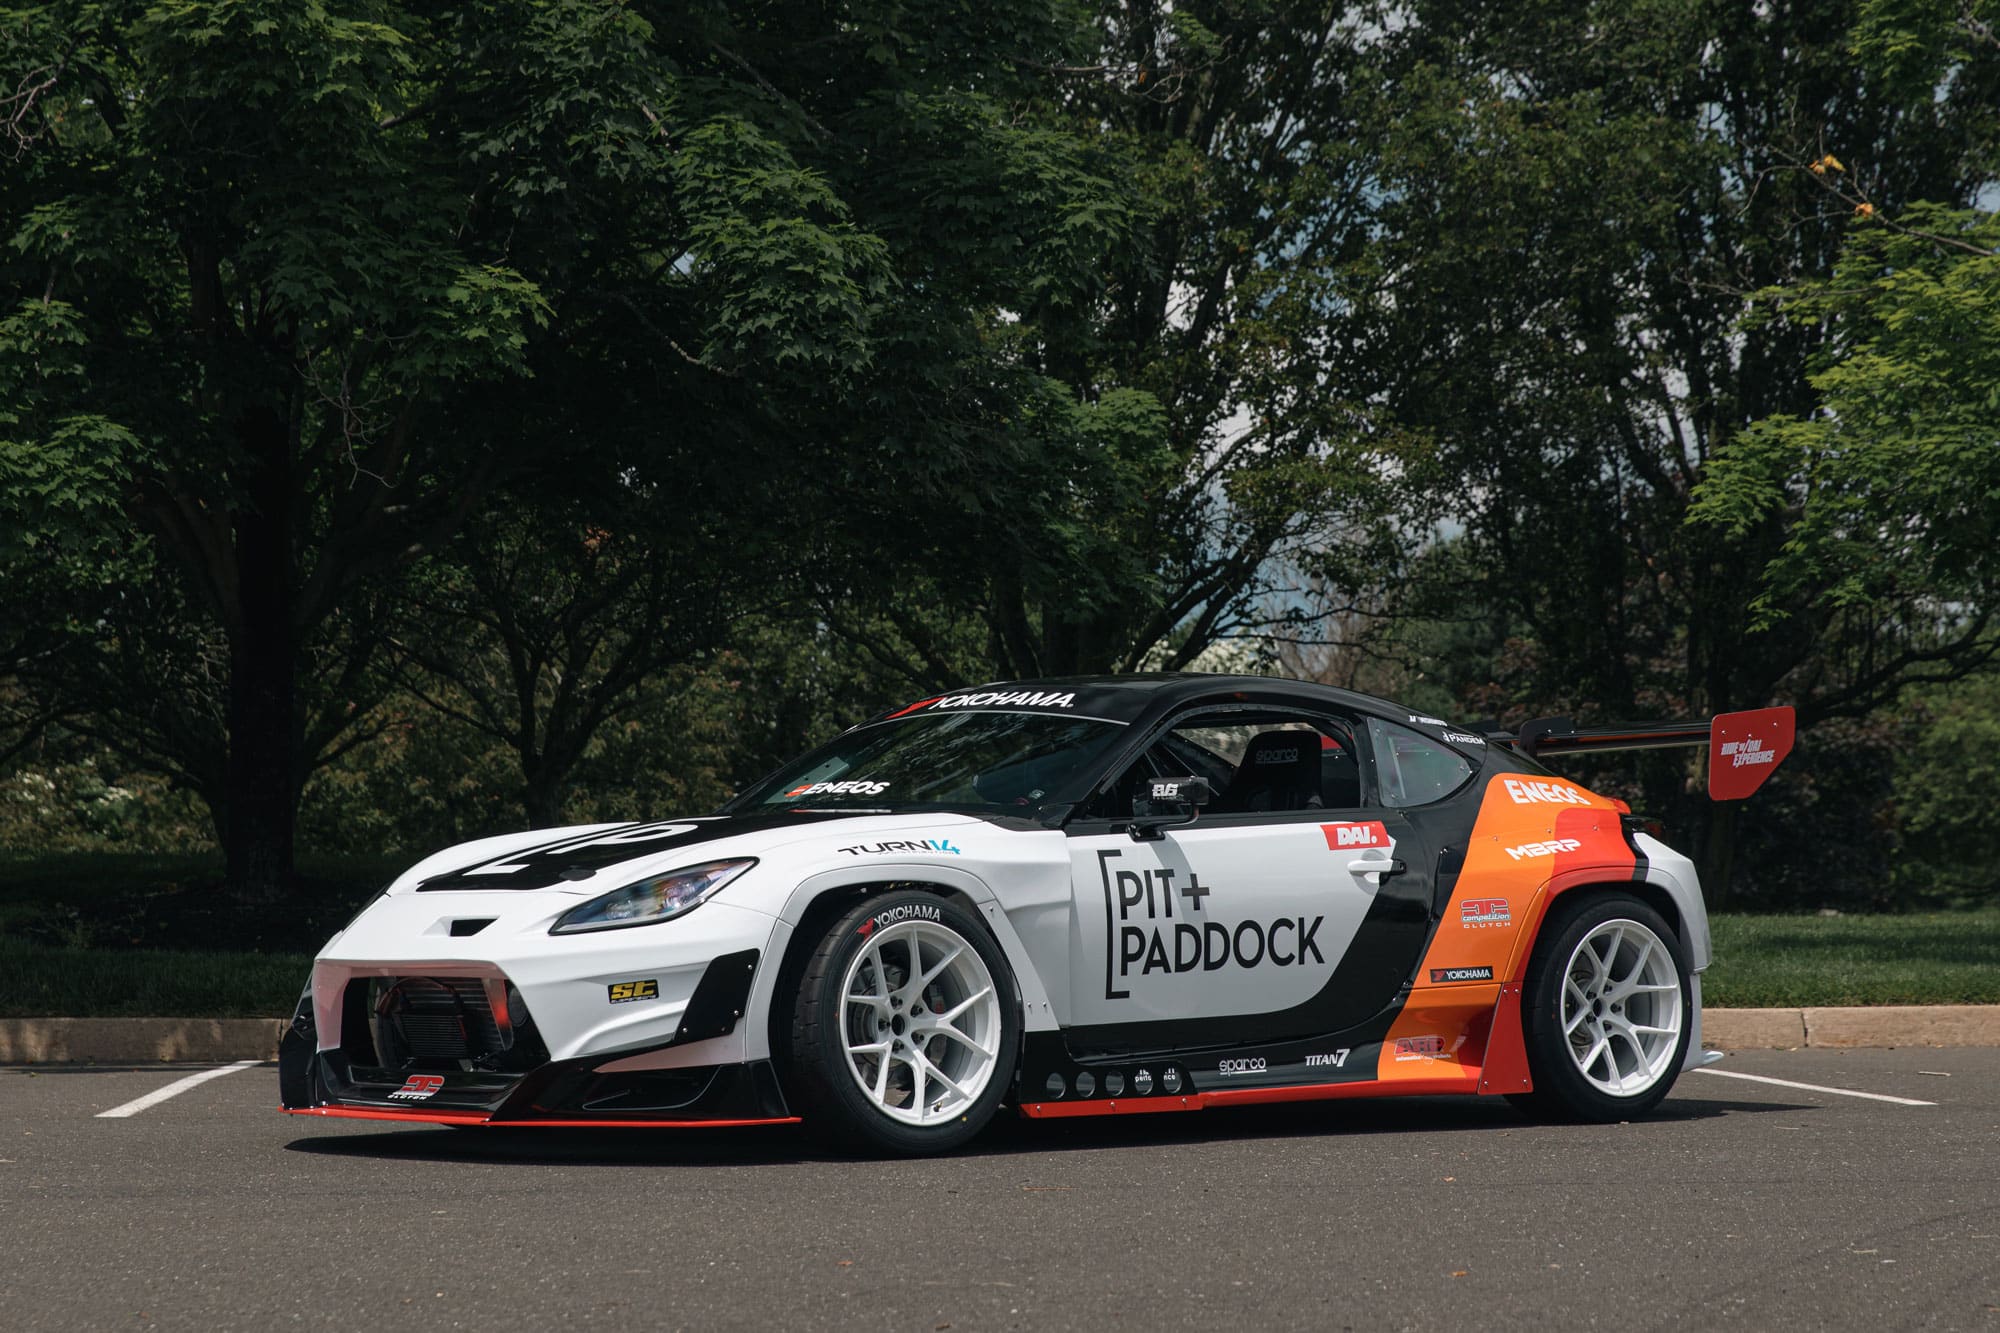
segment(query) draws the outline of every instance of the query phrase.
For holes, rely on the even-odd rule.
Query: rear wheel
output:
[[[1523,985],[1523,1027],[1535,1091],[1513,1100],[1537,1114],[1597,1121],[1628,1119],[1651,1110],[1667,1095],[1684,1061],[1690,1029],[1691,989],[1686,960],[1679,939],[1656,910],[1630,894],[1604,892],[1557,904],[1541,933]]]
[[[867,899],[830,926],[807,963],[795,1003],[794,1066],[808,1121],[837,1147],[906,1154],[947,1151],[968,1141],[990,1120],[1010,1086],[1019,1048],[1019,1025],[1011,975],[996,943],[973,915],[950,901],[923,892],[898,892]]]

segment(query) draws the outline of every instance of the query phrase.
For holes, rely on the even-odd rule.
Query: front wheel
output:
[[[1523,987],[1524,1034],[1535,1091],[1516,1101],[1535,1113],[1595,1121],[1628,1119],[1648,1112],[1667,1095],[1684,1061],[1691,1023],[1691,988],[1686,960],[1678,937],[1656,910],[1630,894],[1606,892],[1556,904],[1536,946]]]
[[[946,1151],[964,1144],[989,1122],[1010,1086],[1019,1047],[1019,1025],[1011,975],[996,943],[973,914],[947,900],[923,892],[897,892],[868,899],[833,924],[815,948],[802,977],[795,1010],[794,1063],[809,1120],[835,1145],[904,1155]]]

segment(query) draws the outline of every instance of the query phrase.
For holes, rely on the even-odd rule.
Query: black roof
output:
[[[1192,702],[1205,701],[1325,706],[1412,721],[1418,716],[1391,701],[1321,684],[1271,676],[1179,672],[1076,676],[992,682],[949,691],[894,708],[869,720],[874,722],[935,711],[969,709],[1039,712],[1131,723],[1146,720]]]

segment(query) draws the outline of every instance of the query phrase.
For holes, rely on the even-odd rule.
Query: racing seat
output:
[[[1321,794],[1327,808],[1340,809],[1354,809],[1361,805],[1361,787],[1358,763],[1352,747],[1331,736],[1322,736],[1320,740]]]
[[[1262,732],[1251,739],[1227,789],[1212,808],[1217,813],[1238,813],[1303,810],[1322,807],[1320,737],[1316,732],[1296,730]]]

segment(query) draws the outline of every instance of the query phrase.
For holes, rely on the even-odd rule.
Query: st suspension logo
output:
[[[613,1004],[658,998],[659,992],[657,979],[643,979],[609,984],[608,989],[608,1002]]]
[[[1130,998],[1130,978],[1196,972],[1326,964],[1316,939],[1325,917],[1280,917],[1273,921],[1245,920],[1232,924],[1209,919],[1205,901],[1212,890],[1191,870],[1183,883],[1174,869],[1114,870],[1112,862],[1124,853],[1110,850],[1098,852],[1106,913],[1106,999]]]

